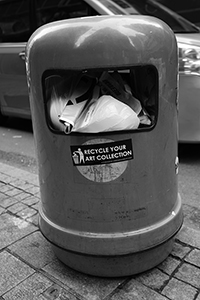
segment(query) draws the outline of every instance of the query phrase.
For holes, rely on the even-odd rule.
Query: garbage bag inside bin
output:
[[[109,95],[104,95],[92,103],[86,110],[82,117],[78,119],[76,123],[73,131],[86,132],[99,132],[112,131],[126,129],[134,129],[138,128],[140,121],[136,113],[128,106]]]
[[[45,81],[46,99],[48,110],[47,114],[51,128],[68,134],[72,132],[83,132],[94,133],[110,131],[129,130],[134,130],[143,127],[148,127],[153,125],[155,121],[156,109],[156,100],[155,85],[156,77],[154,73],[150,74],[150,78],[143,83],[143,87],[136,82],[141,80],[141,73],[148,73],[147,70],[138,72],[134,68],[130,70],[94,70],[74,72],[70,74],[70,71],[65,74],[47,76]],[[150,82],[151,86],[147,88],[147,82]],[[149,89],[149,96],[147,91]]]

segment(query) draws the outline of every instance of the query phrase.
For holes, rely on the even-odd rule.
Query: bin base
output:
[[[104,277],[117,277],[133,275],[150,269],[154,267],[160,263],[165,260],[172,250],[174,239],[173,237],[167,241],[153,248],[143,251],[126,255],[114,256],[100,256],[86,255],[79,253],[72,252],[58,247],[52,244],[53,251],[60,261],[61,260],[65,264],[73,269],[90,275]]]

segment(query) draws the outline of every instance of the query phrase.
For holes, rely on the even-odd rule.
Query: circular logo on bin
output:
[[[131,139],[119,141],[115,141],[108,139],[92,139],[81,145],[71,146],[72,159],[74,166],[76,166],[78,170],[83,176],[89,180],[97,182],[108,182],[116,179],[123,174],[126,169],[128,164],[128,160],[133,159],[132,143]]]

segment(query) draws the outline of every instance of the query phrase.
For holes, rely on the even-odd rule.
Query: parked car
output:
[[[200,26],[200,1],[198,0],[182,1],[184,0],[155,0],[160,3],[164,5],[180,15],[191,22],[196,24],[196,25]]]
[[[200,92],[200,29],[188,21],[154,0],[59,0],[0,0],[0,106],[1,120],[7,116],[15,116],[25,118],[31,118],[25,69],[25,52],[26,43],[31,34],[40,26],[50,22],[70,18],[100,15],[113,15],[117,14],[128,15],[150,15],[161,19],[171,27],[175,34],[178,42],[179,54],[179,142],[200,142],[200,102],[199,98]]]

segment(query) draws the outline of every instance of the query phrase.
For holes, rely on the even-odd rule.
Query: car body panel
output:
[[[179,142],[191,142],[195,143],[200,142],[200,76],[194,75],[180,74],[179,79],[179,107],[178,111],[179,131]]]
[[[0,96],[1,110],[2,114],[13,116],[17,116],[26,118],[30,118],[30,108],[28,94],[28,88],[26,79],[25,60],[24,54],[26,43],[15,45],[11,43],[4,43],[0,48]]]
[[[179,131],[179,142],[190,142],[195,143],[200,142],[200,74],[196,73],[189,73],[179,72],[179,111],[178,115]],[[196,46],[200,48],[200,39],[199,34],[194,33],[192,34],[177,34],[176,36],[178,43],[184,43],[191,47]]]
[[[182,1],[184,0],[155,0],[158,2],[168,7],[179,14],[183,17],[196,24],[200,24],[200,1],[198,0]]]
[[[199,46],[200,48],[200,34],[198,33],[187,33],[185,34],[176,34],[177,42],[185,43],[192,46]]]

